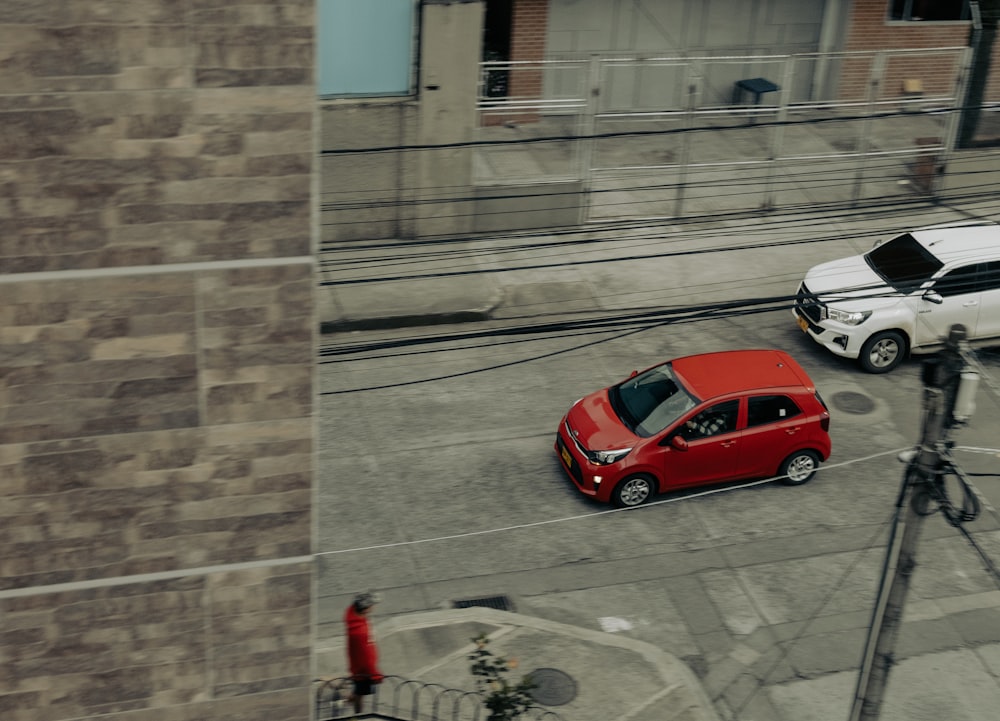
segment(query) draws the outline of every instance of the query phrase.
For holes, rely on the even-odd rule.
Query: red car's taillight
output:
[[[820,417],[820,426],[824,432],[829,432],[830,418],[829,413],[823,413]]]

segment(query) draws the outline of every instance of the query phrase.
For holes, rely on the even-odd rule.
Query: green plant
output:
[[[510,721],[518,717],[535,703],[529,692],[537,685],[526,675],[515,681],[508,679],[509,672],[517,668],[517,659],[509,659],[495,655],[488,647],[490,640],[485,633],[471,640],[477,647],[467,656],[471,662],[471,673],[475,677],[477,688],[484,696],[484,704],[490,712],[487,721]]]

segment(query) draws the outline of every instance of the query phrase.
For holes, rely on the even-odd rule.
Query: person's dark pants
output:
[[[374,691],[373,687],[374,685],[370,679],[354,679],[354,692],[355,696],[360,696],[371,695]]]
[[[355,678],[353,681],[353,690],[352,699],[355,713],[361,713],[362,709],[364,696],[373,695],[375,683],[369,678]]]

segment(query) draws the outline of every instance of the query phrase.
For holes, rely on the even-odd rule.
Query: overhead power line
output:
[[[967,110],[963,105],[937,109],[912,109],[850,115],[815,117],[780,121],[776,120],[747,119],[744,124],[722,126],[708,125],[649,130],[617,131],[584,135],[566,134],[507,140],[477,140],[430,144],[415,144],[327,149],[321,151],[322,155],[345,155],[408,151],[440,150],[473,147],[501,146],[516,143],[541,143],[609,139],[630,137],[643,138],[674,135],[683,133],[716,132],[721,130],[760,129],[774,127],[803,126],[905,117],[911,119],[917,116],[932,116]]]

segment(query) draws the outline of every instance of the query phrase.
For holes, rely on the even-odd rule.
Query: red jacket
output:
[[[365,680],[379,682],[384,678],[378,667],[377,651],[374,640],[371,636],[368,618],[364,615],[357,612],[352,603],[345,612],[344,620],[347,630],[347,648],[350,672],[354,679]]]

